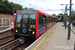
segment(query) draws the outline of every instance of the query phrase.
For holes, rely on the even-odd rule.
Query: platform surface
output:
[[[63,23],[61,22],[58,23],[54,26],[56,28],[52,29],[52,31],[50,30],[47,33],[50,31],[51,31],[50,34],[46,38],[44,41],[42,41],[44,38],[46,34],[44,35],[44,37],[42,37],[42,39],[40,40],[40,42],[38,42],[39,40],[32,45],[31,45],[31,47],[30,46],[28,50],[31,49],[31,50],[74,50],[75,34],[73,32],[75,32],[75,30],[73,30],[73,32],[71,31],[71,36],[70,36],[70,40],[67,40],[68,37],[68,28],[65,29],[65,27],[63,26]],[[43,42],[41,43],[41,41]],[[35,45],[35,44],[37,44]],[[34,47],[34,46],[36,46]],[[38,43],[37,43],[38,42]]]
[[[38,50],[74,50],[74,47],[75,35],[71,30],[71,33],[70,40],[67,40],[68,36],[68,27],[66,30],[65,27],[64,27],[62,22],[60,22],[56,28],[55,32],[54,30],[54,34],[51,39],[52,40],[47,40],[42,43],[37,49]],[[50,39],[50,35],[49,37],[46,39]],[[47,46],[47,42],[49,42],[48,44]],[[75,31],[74,29],[73,31]],[[46,43],[46,44],[45,45],[45,43]]]
[[[11,25],[7,27],[0,27],[0,31],[5,30],[9,28],[13,28],[15,26]]]
[[[50,34],[52,31],[53,30],[57,27],[57,24],[55,24],[52,28],[47,31],[40,37],[29,46],[24,50],[37,50],[40,46],[45,40],[48,36],[49,34],[52,35]]]

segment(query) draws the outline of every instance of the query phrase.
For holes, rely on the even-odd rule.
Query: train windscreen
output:
[[[28,14],[24,14],[22,18],[22,28],[25,28],[23,27],[27,28],[28,26]]]
[[[16,23],[16,27],[20,27],[21,23],[20,25],[21,21],[21,15],[17,15]]]
[[[29,28],[35,28],[35,23],[36,19],[35,21],[36,15],[32,14],[30,16],[29,24]]]
[[[35,21],[36,15],[37,14],[31,13],[18,13],[17,16],[16,23],[16,27],[29,28],[35,28],[35,23],[36,19]]]

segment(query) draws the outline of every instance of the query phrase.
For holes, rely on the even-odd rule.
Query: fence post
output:
[[[1,18],[2,20],[2,28],[3,26],[3,18]]]
[[[10,25],[10,17],[9,19],[9,27]]]

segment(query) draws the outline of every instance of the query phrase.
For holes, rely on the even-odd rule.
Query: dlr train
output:
[[[26,39],[32,39],[36,40],[37,39],[41,36],[49,29],[54,25],[56,25],[54,24],[58,21],[56,21],[58,18],[50,15],[39,10],[18,10],[17,9],[16,14],[14,21],[13,35],[13,36],[15,39],[18,38],[20,38],[20,40],[23,44],[24,43]]]

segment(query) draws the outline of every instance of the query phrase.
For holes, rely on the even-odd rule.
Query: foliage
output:
[[[61,13],[60,13],[56,16],[59,17],[63,17],[65,15]]]
[[[28,9],[30,10],[34,10],[36,9],[30,8]]]
[[[30,8],[25,7],[25,8],[22,9],[25,10],[34,10],[36,9]]]
[[[56,14],[53,14],[51,15],[57,17]]]
[[[75,20],[75,14],[71,14],[71,20]]]
[[[10,2],[7,0],[0,0],[0,13],[11,14],[13,14],[13,9],[15,12],[18,8],[18,10],[22,10],[22,6],[20,4],[16,4],[12,2]],[[16,8],[16,9],[15,10],[15,8]]]
[[[57,15],[62,16],[65,14],[60,13]]]
[[[9,14],[13,14],[13,11],[16,12],[16,10],[35,10],[32,8],[26,8],[28,7],[22,8],[23,7],[19,4],[15,4],[17,3],[10,2],[7,0],[0,0],[0,13]]]
[[[75,14],[71,14],[71,23],[74,19],[75,21]],[[69,20],[69,15],[68,17],[68,22]]]
[[[27,10],[29,8],[26,7],[24,8],[23,9],[23,10]]]

